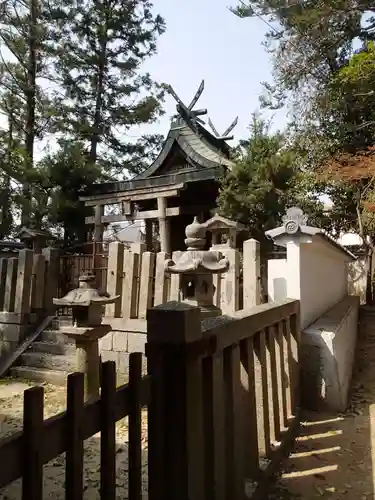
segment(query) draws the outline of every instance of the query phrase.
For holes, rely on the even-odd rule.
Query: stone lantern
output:
[[[24,243],[25,247],[33,250],[35,254],[40,254],[45,246],[47,241],[53,239],[52,235],[48,232],[43,230],[33,229],[35,228],[22,227],[20,231],[17,236]]]
[[[236,248],[236,241],[238,233],[246,231],[246,229],[244,225],[238,222],[233,221],[216,214],[210,219],[205,222],[204,225],[207,231],[212,233],[212,250],[221,249]]]
[[[111,326],[102,324],[103,306],[115,302],[120,296],[110,296],[106,293],[99,292],[95,287],[95,275],[88,273],[79,277],[79,287],[71,291],[63,298],[54,298],[53,303],[58,307],[67,307],[72,308],[73,320],[73,327],[66,326],[61,329],[62,333],[75,340],[76,348],[76,370],[85,373],[85,394],[87,398],[98,396],[100,387],[100,361],[98,340],[103,337],[111,331]]]
[[[180,290],[182,301],[200,307],[202,318],[213,317],[221,315],[221,310],[213,304],[214,293],[213,278],[213,274],[220,274],[228,271],[229,265],[229,261],[218,251],[212,251],[203,250],[206,243],[205,235],[206,231],[205,225],[199,223],[195,216],[193,223],[187,226],[185,232],[186,236],[185,243],[187,247],[186,251],[182,253],[177,262],[170,260],[166,261],[165,266],[165,271],[169,273],[180,274],[181,278]]]

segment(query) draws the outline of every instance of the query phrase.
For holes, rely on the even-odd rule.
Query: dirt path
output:
[[[375,480],[375,316],[362,330],[358,343],[356,369],[354,376],[351,402],[349,410],[343,415],[306,414],[299,437],[289,458],[284,462],[281,476],[272,498],[283,499],[298,499],[311,500],[320,498],[360,500],[371,500],[375,498]]]
[[[31,383],[8,380],[0,380],[0,439],[22,429],[23,401],[23,391],[32,385]],[[100,483],[100,433],[85,441],[84,486],[85,490],[84,495],[84,500],[94,500],[99,499],[98,487]],[[63,454],[44,466],[44,499],[65,500],[64,480],[65,482],[65,455]],[[123,419],[116,425],[117,447],[117,486],[116,497],[123,500],[127,498],[127,454],[128,432],[127,419]],[[66,399],[65,388],[45,385],[45,408],[44,412],[45,418],[52,416],[66,409]],[[21,496],[21,481],[19,480],[0,491],[0,500],[19,500]],[[146,413],[144,413],[142,423],[144,449],[146,450],[146,434],[147,428]],[[144,498],[147,498],[147,467],[146,460],[144,457]]]

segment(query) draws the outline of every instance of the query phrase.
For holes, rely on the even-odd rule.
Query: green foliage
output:
[[[142,74],[141,67],[145,60],[156,52],[156,41],[166,28],[160,15],[153,15],[153,4],[148,0],[61,0],[0,0],[0,114],[4,129],[0,134],[0,238],[9,237],[21,210],[22,222],[63,231],[66,242],[85,239],[84,219],[89,213],[78,203],[78,191],[100,180],[117,180],[143,170],[157,154],[161,139],[159,135],[142,135],[135,139],[138,126],[151,123],[162,113],[163,87],[152,80],[149,74]]]
[[[61,228],[63,233],[64,245],[85,241],[86,230],[85,217],[92,215],[92,209],[85,207],[83,203],[79,201],[79,191],[103,179],[101,174],[102,169],[99,163],[86,162],[83,143],[72,144],[67,141],[60,141],[60,148],[57,153],[46,156],[39,165],[39,175],[43,180],[48,198],[48,203],[43,206],[39,205],[37,209],[40,213],[40,218],[45,220],[47,224],[52,226],[56,229]]]
[[[308,214],[315,217],[323,216],[323,206],[310,191],[310,179],[308,174],[303,171],[298,153],[288,146],[285,136],[279,133],[270,133],[270,125],[257,115],[253,115],[250,127],[250,139],[241,142],[240,154],[233,169],[223,181],[219,197],[219,206],[222,214],[245,224],[250,229],[251,236],[265,243],[264,232],[281,224],[282,218],[287,208],[294,205],[298,205]]]
[[[290,137],[304,162],[304,168],[312,172],[320,171],[332,157],[345,153],[353,154],[374,145],[375,127],[375,74],[374,70],[375,10],[373,2],[369,0],[354,2],[350,0],[312,0],[308,2],[287,2],[280,0],[250,0],[239,3],[246,17],[260,16],[268,23],[270,28],[266,36],[265,44],[271,56],[273,65],[273,82],[264,84],[263,105],[273,109],[283,106],[288,106],[291,119],[289,129]],[[367,187],[371,177],[366,179],[362,176],[359,182],[355,176],[343,178],[337,169],[336,179],[318,178],[314,189],[330,196],[335,205],[332,213],[333,225],[337,230],[362,230],[369,220],[365,207],[366,201],[371,192]],[[362,197],[362,189],[365,189],[366,197]]]
[[[56,2],[51,13],[53,17],[51,51],[55,54],[54,67],[64,94],[60,126],[66,136],[84,144],[90,161],[95,162],[100,159],[107,172],[117,176],[141,171],[145,166],[150,155],[160,144],[161,137],[144,135],[134,141],[128,136],[129,128],[155,121],[162,112],[161,102],[163,97],[163,88],[154,82],[149,74],[140,73],[142,63],[156,52],[156,40],[165,30],[163,18],[152,14],[152,4],[147,0],[139,0],[132,2],[125,0],[65,0]]]

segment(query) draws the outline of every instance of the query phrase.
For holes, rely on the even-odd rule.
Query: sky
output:
[[[261,44],[268,27],[258,18],[240,19],[231,13],[227,7],[235,5],[236,0],[154,0],[154,12],[165,18],[167,28],[165,34],[159,38],[157,55],[148,60],[143,69],[150,72],[154,80],[171,84],[174,89],[185,104],[189,104],[202,79],[205,79],[205,89],[195,108],[208,108],[208,114],[203,119],[210,117],[219,133],[223,133],[237,115],[239,119],[238,124],[233,133],[236,139],[247,138],[251,113],[259,108],[258,98],[262,90],[261,81],[271,81],[271,64],[269,56]],[[165,134],[167,133],[171,115],[175,113],[175,100],[167,94],[165,105],[166,113],[157,124],[147,127],[148,131]],[[274,128],[283,128],[287,119],[282,111],[274,116]]]

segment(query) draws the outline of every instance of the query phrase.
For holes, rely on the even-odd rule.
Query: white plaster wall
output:
[[[338,250],[328,243],[314,240],[310,243],[300,243],[300,290],[301,312],[301,327],[304,328],[313,322],[340,301],[347,295],[348,281],[348,275],[347,258],[344,253]]]
[[[268,281],[267,285],[268,297],[268,302],[274,302],[285,299],[287,296],[287,259],[269,259],[268,262]]]
[[[353,368],[358,325],[359,298],[354,296],[347,296],[319,319],[303,331],[301,341],[302,397],[306,396],[302,402],[305,407],[314,410],[327,409],[337,411],[344,411],[347,407]]]

